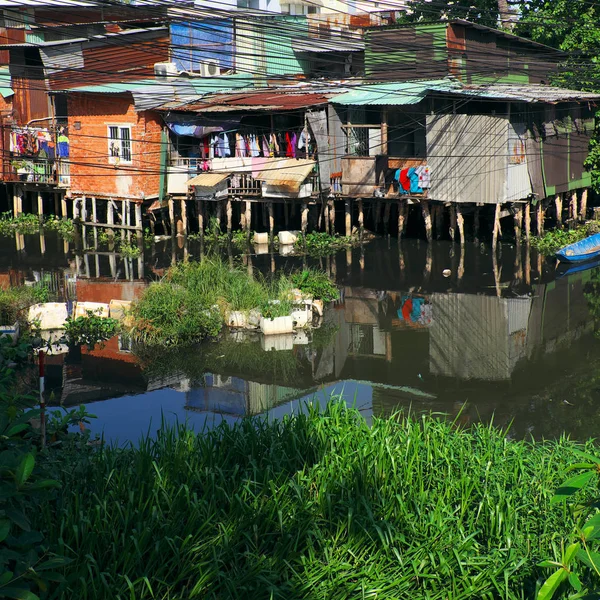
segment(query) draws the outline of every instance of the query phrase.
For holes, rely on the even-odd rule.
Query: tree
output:
[[[411,13],[404,16],[403,20],[407,22],[422,21],[434,21],[456,19],[464,19],[494,28],[498,26],[499,18],[499,6],[507,0],[456,0],[448,2],[425,0],[415,0],[409,4]]]

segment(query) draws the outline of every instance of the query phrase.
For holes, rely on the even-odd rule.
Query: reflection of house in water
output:
[[[306,391],[272,384],[266,384],[249,381],[236,377],[228,377],[216,374],[206,374],[203,386],[194,388],[186,392],[186,409],[197,411],[223,413],[239,416],[259,414],[285,402],[296,399],[306,394]]]

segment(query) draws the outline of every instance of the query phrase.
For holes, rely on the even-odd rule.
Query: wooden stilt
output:
[[[216,204],[216,217],[215,215],[216,220],[217,228],[220,234],[221,230],[222,210],[222,201],[217,199]]]
[[[107,225],[114,225],[114,204],[112,200],[107,200]],[[114,230],[110,226],[107,230],[107,234],[112,237],[114,237]]]
[[[41,229],[39,235],[40,247],[40,251],[42,255],[44,255],[46,251],[45,234],[44,236],[43,229]]]
[[[399,241],[404,234],[406,225],[406,205],[404,200],[398,200],[398,239]]]
[[[351,201],[348,197],[345,201],[344,209],[345,209],[344,213],[345,219],[345,233],[346,237],[350,237],[352,234],[352,227]]]
[[[79,209],[79,199],[77,198],[73,198],[72,202],[73,206],[73,220],[77,222],[80,218]]]
[[[515,241],[517,246],[519,246],[521,242],[522,229],[523,215],[523,209],[520,205],[516,207],[516,211],[514,215],[514,223]]]
[[[444,213],[444,208],[443,204],[435,204],[435,235],[437,240],[441,239],[443,229]]]
[[[15,184],[14,188],[13,199],[13,212],[15,218],[19,216],[22,212],[22,193]]]
[[[301,230],[303,234],[306,234],[307,230],[308,220],[308,207],[306,203],[302,203],[301,208]]]
[[[181,231],[182,235],[187,236],[188,231],[187,208],[187,201],[185,198],[180,201],[181,220],[182,222],[181,227]]]
[[[260,204],[260,212],[262,216],[262,225],[265,230],[268,226],[267,207],[265,203],[264,202]]]
[[[58,218],[60,214],[60,193],[55,191],[52,195],[54,202],[54,216]]]
[[[421,207],[424,220],[425,224],[426,237],[429,244],[432,240],[432,224],[429,203],[427,200],[421,200]]]
[[[91,201],[92,207],[92,221],[94,224],[98,224],[97,213],[97,205],[96,198],[92,197]],[[95,250],[98,248],[98,227],[96,225],[93,229],[94,243]],[[97,273],[99,270],[99,265],[96,271]],[[97,254],[96,257],[97,259]]]
[[[359,235],[361,238],[364,232],[364,214],[363,201],[362,199],[358,199],[358,227]]]
[[[67,219],[68,217],[68,212],[66,196],[63,194],[60,195],[61,199],[61,215],[62,219]]]
[[[124,227],[127,225],[127,210],[128,206],[125,200],[124,199],[121,203],[121,225]],[[126,232],[125,228],[121,229],[121,239],[124,240],[125,238],[125,232]]]
[[[329,203],[325,201],[324,206],[324,231],[329,234],[330,232],[330,228],[329,230],[330,225],[329,210]]]
[[[377,200],[375,204],[374,219],[374,231],[377,232],[379,227],[379,225],[381,218],[381,201]]]
[[[169,215],[169,219],[170,225],[171,235],[173,238],[176,234],[176,228],[174,212],[174,200],[170,197],[168,201]]]
[[[352,250],[351,248],[347,248],[346,251],[346,265],[348,269],[352,266]]]
[[[383,222],[384,230],[384,234],[389,235],[389,221],[390,217],[391,203],[388,201],[386,201],[384,209]]]
[[[464,217],[462,213],[462,209],[460,205],[456,205],[456,214],[457,224],[459,232],[459,236],[461,245],[464,246],[465,240]]]
[[[250,236],[250,234],[252,227],[252,206],[250,201],[246,201],[245,205],[245,209],[246,215],[245,214],[246,229],[247,235]]]
[[[587,209],[588,189],[586,188],[584,189],[583,189],[581,193],[580,204],[579,214],[581,219],[585,222],[587,215]]]
[[[542,236],[544,229],[544,215],[543,200],[539,199],[536,210],[536,232],[538,236]]]
[[[283,205],[284,217],[284,225],[286,230],[288,230],[289,226],[289,209],[290,209],[289,205],[285,200]]]
[[[496,248],[497,244],[498,236],[500,232],[500,218],[501,206],[499,203],[495,205],[494,223],[493,227],[492,248],[495,251]],[[494,257],[495,253],[494,251]]]
[[[563,207],[561,194],[556,194],[555,199],[555,212],[556,222],[558,226],[562,226],[562,207]]]
[[[330,231],[330,235],[335,235],[336,231],[335,224],[335,207],[334,200],[330,199],[328,202],[329,206]]]
[[[480,209],[477,205],[474,210],[474,232],[473,236],[476,243],[479,241],[480,227]]]
[[[525,236],[526,242],[528,245],[530,240],[531,218],[531,205],[529,201],[528,201],[525,206],[524,224],[525,228]]]
[[[232,220],[233,214],[232,207],[232,203],[230,197],[225,201],[226,221],[227,235],[231,237],[232,229]]]
[[[578,198],[577,191],[573,191],[570,198],[570,205],[569,210],[570,214],[570,218],[576,221],[578,218]]]
[[[87,205],[87,199],[85,195],[81,196],[81,220],[84,224],[88,220]],[[87,229],[85,225],[82,225],[82,239],[85,247],[87,244]]]
[[[204,204],[202,199],[196,200],[197,204],[198,226],[198,231],[202,239],[204,232]]]
[[[137,236],[138,243],[141,243],[143,240],[143,230],[142,207],[142,203],[136,202],[134,206],[135,214],[135,224]]]
[[[450,223],[449,232],[452,243],[455,241],[455,234],[457,223],[456,212],[456,208],[454,205],[450,205],[449,209],[450,213]]]
[[[44,215],[43,198],[41,192],[37,192],[37,209],[38,217],[40,224],[42,224],[44,219]]]
[[[275,221],[274,216],[274,210],[273,203],[269,201],[267,205],[268,215],[269,237],[269,238],[272,242],[274,235],[274,225]]]
[[[246,231],[246,217],[245,206],[245,202],[241,202],[240,207],[240,227],[242,231]]]

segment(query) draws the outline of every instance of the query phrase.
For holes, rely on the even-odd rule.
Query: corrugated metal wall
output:
[[[193,23],[174,23],[170,25],[171,43],[171,61],[175,63],[180,70],[198,72],[202,63],[216,61],[222,69],[232,69],[234,64],[234,40],[232,19],[207,19]]]
[[[508,132],[508,119],[501,117],[478,115],[451,114],[453,115],[428,115],[427,120],[427,159],[432,171],[430,198],[443,201],[469,203],[480,202],[493,204],[505,201],[507,189],[506,184]]]
[[[523,123],[508,123],[507,157],[506,190],[505,201],[516,201],[525,199],[531,196],[533,192],[528,166],[528,156],[526,151],[527,135],[526,125]]]

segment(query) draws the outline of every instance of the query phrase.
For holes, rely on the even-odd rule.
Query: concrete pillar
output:
[[[425,224],[426,237],[429,244],[432,240],[432,224],[429,203],[427,200],[421,200],[421,207],[424,220]]]
[[[584,221],[586,220],[587,214],[587,209],[588,189],[586,188],[582,190],[580,201],[580,208],[579,212],[580,218]]]
[[[306,234],[307,230],[308,220],[308,208],[307,203],[303,202],[301,206],[301,230],[303,234]]]
[[[555,199],[555,213],[557,225],[560,226],[562,225],[562,206],[563,206],[561,194],[556,194]]]
[[[465,241],[464,218],[461,207],[458,203],[456,209],[457,226],[459,231],[460,242],[464,247]]]
[[[529,244],[530,239],[531,217],[531,205],[529,201],[525,204],[525,214],[524,218],[525,222],[525,236],[527,244]]]
[[[344,207],[345,209],[344,213],[345,219],[344,218],[345,224],[345,236],[349,238],[352,234],[352,227],[351,216],[352,218],[351,209],[351,199],[345,199],[345,203]]]

